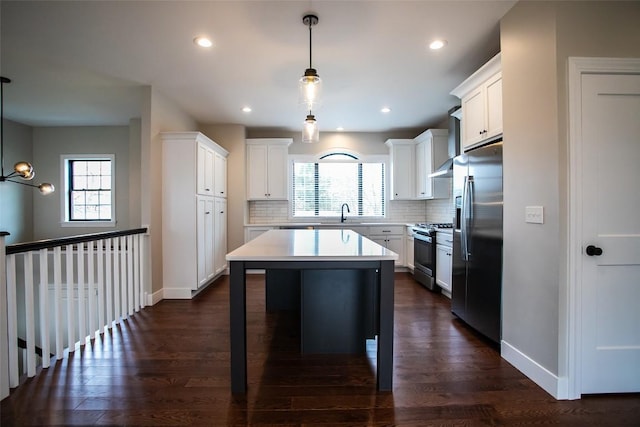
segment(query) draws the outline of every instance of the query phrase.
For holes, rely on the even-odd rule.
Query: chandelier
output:
[[[33,166],[29,163],[25,161],[20,161],[14,164],[13,170],[14,171],[5,176],[4,163],[4,137],[3,130],[4,126],[3,97],[3,88],[5,83],[10,83],[11,79],[4,77],[0,77],[0,138],[0,182],[9,182],[37,188],[44,195],[51,194],[55,189],[53,185],[49,183],[43,183],[36,185],[23,181],[31,181],[35,176],[35,172]]]

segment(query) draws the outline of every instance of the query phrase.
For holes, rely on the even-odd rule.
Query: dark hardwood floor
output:
[[[449,313],[449,301],[418,286],[408,274],[400,273],[396,275],[394,393],[376,393],[373,360],[365,356],[301,356],[298,352],[299,335],[295,315],[284,313],[264,313],[263,276],[249,276],[247,309],[249,390],[245,398],[230,395],[228,278],[224,277],[192,301],[164,301],[137,314],[94,342],[21,384],[1,405],[1,426],[60,425],[144,425],[377,426],[401,425],[406,426],[450,425],[461,426],[500,426],[549,424],[563,426],[640,426],[640,395],[590,396],[577,401],[557,401],[498,356],[499,352],[470,331]]]

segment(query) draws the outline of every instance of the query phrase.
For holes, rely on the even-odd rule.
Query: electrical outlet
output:
[[[544,219],[543,208],[542,206],[527,206],[525,209],[525,223],[535,223],[540,224],[544,223]]]

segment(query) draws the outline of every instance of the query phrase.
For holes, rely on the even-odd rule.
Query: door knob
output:
[[[602,249],[593,245],[590,245],[586,247],[586,254],[589,256],[598,256],[602,255],[603,251]]]

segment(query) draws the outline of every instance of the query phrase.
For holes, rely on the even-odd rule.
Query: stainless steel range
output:
[[[436,270],[436,233],[438,229],[449,229],[453,228],[453,223],[418,223],[413,227],[414,235],[414,279],[428,289],[435,292],[439,292],[440,288],[435,284]]]

